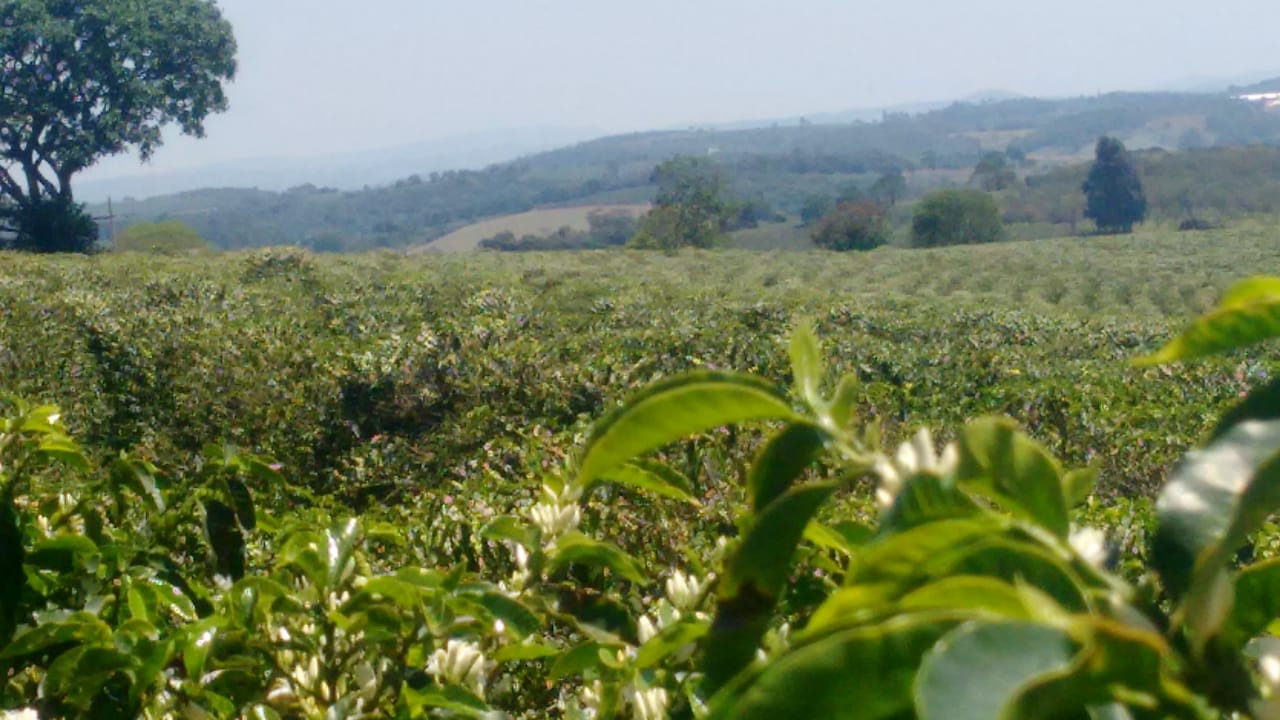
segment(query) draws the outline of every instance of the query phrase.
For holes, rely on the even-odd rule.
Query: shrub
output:
[[[933,247],[947,245],[990,243],[1002,239],[1004,234],[999,211],[992,197],[986,193],[974,190],[952,190],[937,191],[924,198],[915,208],[912,224],[913,245],[920,247]]]
[[[889,238],[889,229],[885,209],[876,203],[866,202],[852,202],[841,204],[825,215],[814,228],[811,234],[814,243],[820,247],[835,251],[869,250],[887,243]]]
[[[128,227],[115,237],[113,244],[116,251],[129,251],[162,253],[162,254],[210,250],[212,246],[189,226],[181,221],[172,221],[138,223]]]

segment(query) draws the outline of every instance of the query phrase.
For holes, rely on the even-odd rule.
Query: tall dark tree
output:
[[[223,85],[234,76],[236,47],[232,29],[213,0],[0,0],[0,228],[14,238],[10,244],[29,250],[87,250],[97,234],[93,222],[73,199],[72,178],[104,157],[135,149],[145,161],[162,144],[161,128],[175,123],[185,135],[203,136],[205,117],[228,108]]]
[[[1085,216],[1093,220],[1101,232],[1131,232],[1134,225],[1143,221],[1146,216],[1148,205],[1137,171],[1122,142],[1115,138],[1103,136],[1099,139],[1095,151],[1095,161],[1082,187],[1086,199]]]

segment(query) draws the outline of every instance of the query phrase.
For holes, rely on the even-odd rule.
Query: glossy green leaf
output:
[[[818,457],[828,440],[827,432],[807,422],[795,422],[789,424],[766,443],[749,470],[747,484],[748,495],[753,511],[758,513],[783,494],[798,480],[802,478],[804,472]]]
[[[1158,526],[1152,549],[1152,561],[1168,591],[1183,603],[1184,616],[1201,643],[1216,632],[1231,610],[1231,587],[1225,571],[1234,553],[1280,504],[1280,421],[1245,421],[1203,449],[1190,452],[1173,473],[1156,503]]]
[[[961,487],[985,496],[997,502],[1013,513],[1039,524],[1063,539],[1067,537],[1069,529],[1068,501],[1064,490],[1061,470],[1053,456],[1037,443],[1019,432],[1011,422],[996,417],[972,421],[963,430],[960,440],[960,463],[957,475]]]
[[[1231,616],[1231,627],[1238,643],[1258,636],[1280,617],[1280,559],[1273,559],[1247,567],[1237,574],[1234,584],[1234,600]]]
[[[1150,365],[1191,359],[1244,347],[1280,335],[1280,277],[1256,277],[1239,282],[1227,291],[1213,310],[1197,319],[1177,337],[1155,353],[1137,360],[1137,364]]]
[[[326,543],[325,557],[326,561],[326,587],[331,588],[339,587],[352,569],[352,558],[356,545],[360,538],[360,529],[358,519],[350,518],[345,522],[328,530],[325,535]]]
[[[184,666],[189,677],[200,677],[204,672],[206,662],[221,628],[227,620],[220,616],[212,616],[200,620],[187,626],[182,629],[178,646],[182,653]]]
[[[930,474],[917,474],[905,480],[892,505],[881,519],[880,534],[899,532],[940,520],[966,517],[981,512],[974,501],[954,486],[951,482]]]
[[[824,633],[798,644],[760,668],[742,675],[713,695],[706,720],[776,720],[780,718],[821,718],[825,720],[890,720],[913,716],[912,681],[921,658],[956,621],[947,617],[905,616],[878,625]]]
[[[577,532],[571,532],[557,540],[557,549],[551,563],[555,568],[571,563],[579,563],[608,568],[621,577],[636,583],[644,583],[647,579],[643,572],[631,557],[615,545],[594,539]]]
[[[769,618],[791,570],[792,558],[808,523],[837,486],[831,483],[819,483],[793,488],[773,502],[756,518],[729,561],[717,589],[717,610],[704,660],[708,686],[714,690],[727,682],[749,664],[768,626]]]
[[[1006,717],[1006,710],[1033,681],[1048,674],[1061,672],[1069,668],[1076,652],[1075,645],[1066,633],[1054,627],[1022,622],[978,622],[965,625],[947,634],[923,659],[915,685],[916,704],[920,720],[989,720]]]
[[[1263,385],[1251,390],[1244,399],[1227,410],[1219,419],[1209,437],[1210,442],[1219,439],[1235,426],[1242,422],[1250,420],[1280,420],[1280,376]]]
[[[787,401],[769,384],[747,376],[715,372],[695,372],[655,383],[629,400],[625,405],[608,415],[594,426],[579,465],[579,481],[589,482],[630,459],[696,433],[732,424],[763,419],[788,419],[794,415]]]
[[[416,689],[406,684],[401,689],[401,701],[405,706],[408,717],[415,718],[429,717],[428,711],[433,709],[447,711],[461,717],[482,719],[490,716],[490,708],[483,700],[464,688],[453,686],[433,687],[421,689]]]
[[[692,494],[692,488],[689,480],[675,470],[659,462],[646,460],[634,460],[617,466],[605,472],[598,480],[625,486],[696,505],[701,504]]]

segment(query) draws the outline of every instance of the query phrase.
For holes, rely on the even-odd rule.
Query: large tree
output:
[[[707,158],[680,156],[657,165],[651,179],[657,186],[654,208],[642,219],[637,234],[631,241],[633,247],[673,250],[681,246],[710,247],[718,243],[723,236],[724,226],[730,215],[731,206],[727,199],[726,181],[718,164]]]
[[[213,0],[0,0],[0,229],[7,231],[16,247],[39,250],[81,250],[91,246],[96,230],[73,199],[72,178],[104,157],[135,149],[144,161],[162,144],[162,127],[175,123],[184,134],[203,137],[205,118],[228,107],[223,86],[236,72],[233,30]]]
[[[1086,200],[1085,215],[1094,221],[1100,232],[1131,232],[1134,224],[1144,221],[1147,211],[1147,201],[1137,172],[1122,142],[1115,138],[1104,136],[1098,140],[1095,152],[1095,161],[1082,187]]]

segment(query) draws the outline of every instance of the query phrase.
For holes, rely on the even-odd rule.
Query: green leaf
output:
[[[1001,616],[1014,620],[1032,620],[1035,613],[1027,606],[1023,594],[1013,584],[992,577],[959,575],[942,579],[911,591],[898,600],[898,605],[903,611],[926,610],[949,610],[991,616]]]
[[[499,516],[487,524],[481,531],[481,536],[487,539],[496,540],[507,540],[518,544],[530,550],[534,549],[537,545],[537,530],[524,521],[512,516]]]
[[[94,646],[82,645],[61,654],[49,667],[42,684],[43,689],[53,696],[76,703],[84,702],[93,696],[112,675],[133,666],[133,658],[109,646]]]
[[[360,537],[360,529],[358,520],[353,517],[342,524],[326,531],[326,587],[332,589],[340,587],[347,574],[356,545]]]
[[[518,601],[498,592],[483,592],[472,597],[493,617],[500,619],[521,637],[528,637],[541,629],[542,623],[539,617],[524,605]]]
[[[761,419],[790,419],[794,414],[786,400],[768,383],[746,376],[715,372],[697,372],[679,376],[653,384],[632,398],[622,407],[606,416],[594,426],[579,465],[579,480],[585,484],[632,458],[693,434],[722,426]]]
[[[1099,470],[1095,467],[1089,467],[1066,472],[1063,476],[1062,482],[1067,502],[1069,507],[1075,507],[1085,502],[1092,493],[1099,477]]]
[[[679,622],[666,627],[642,646],[638,652],[633,665],[638,669],[646,669],[657,665],[686,646],[706,636],[710,628],[705,622]]]
[[[589,672],[601,667],[599,659],[599,652],[603,646],[596,642],[590,641],[565,651],[554,663],[548,672],[548,680],[553,682],[564,678],[576,676],[586,676]]]
[[[820,634],[800,643],[753,672],[745,673],[713,695],[706,720],[776,720],[780,718],[821,718],[825,720],[894,720],[913,716],[912,683],[920,659],[956,621],[946,617],[903,616],[883,624]]]
[[[561,648],[552,645],[542,644],[512,644],[501,647],[494,655],[494,660],[500,663],[520,661],[536,660],[558,655],[562,652]]]
[[[71,643],[86,645],[110,644],[112,640],[111,628],[95,616],[85,612],[76,613],[61,621],[43,624],[19,634],[0,653],[0,659],[12,659],[22,657],[43,651],[48,648]]]
[[[81,471],[88,471],[91,467],[78,445],[68,438],[57,436],[50,436],[42,439],[37,448],[37,454],[47,459],[56,460]]]
[[[203,675],[206,661],[216,639],[219,631],[226,622],[225,618],[215,615],[198,621],[183,628],[179,637],[178,646],[181,650],[185,669],[188,677],[197,678]]]
[[[831,418],[836,430],[846,429],[853,419],[853,415],[856,408],[860,386],[860,382],[856,374],[850,373],[841,377],[829,405],[829,410]]]
[[[796,390],[811,408],[821,408],[823,403],[820,391],[825,368],[820,345],[809,323],[805,322],[799,324],[793,331],[789,348],[792,373]]]
[[[483,700],[464,688],[456,686],[449,686],[415,689],[405,683],[401,689],[401,702],[405,705],[410,717],[415,718],[427,717],[430,709],[444,710],[464,717],[481,719],[489,717],[490,708]]]
[[[1235,579],[1234,590],[1235,599],[1231,616],[1231,627],[1235,632],[1237,644],[1259,635],[1280,617],[1280,559],[1273,559],[1247,567],[1239,572]]]
[[[697,505],[701,503],[693,495],[690,481],[675,470],[659,462],[647,460],[633,460],[606,471],[597,480],[631,487],[665,497]]]
[[[61,572],[68,572],[82,565],[83,561],[99,556],[99,549],[90,539],[82,535],[63,534],[37,543],[27,556],[26,562],[36,567]]]
[[[805,540],[819,547],[839,552],[845,555],[853,555],[861,545],[874,536],[874,531],[869,528],[850,521],[843,521],[833,526],[829,526],[814,520],[807,525],[803,536]]]
[[[958,489],[950,482],[931,474],[917,474],[906,479],[893,504],[882,518],[879,533],[886,534],[899,532],[940,520],[966,517],[981,512],[974,501]]]
[[[1142,365],[1160,364],[1191,359],[1236,349],[1275,337],[1280,333],[1280,277],[1254,277],[1240,282],[1227,291],[1216,308],[1196,320],[1177,337],[1154,354],[1137,359],[1136,363]]]
[[[1065,540],[1069,531],[1069,510],[1060,468],[1054,457],[1038,444],[1019,432],[1011,422],[996,417],[972,421],[963,431],[960,440],[960,463],[957,475],[960,488],[973,491],[999,503],[1014,514],[1035,522]]]
[[[1066,633],[1056,628],[1031,623],[1004,622],[1000,623],[970,623],[947,634],[923,659],[916,682],[915,696],[920,720],[989,720],[1006,717],[1006,710],[1029,684],[1043,676],[1069,669],[1075,654],[1074,643]]]
[[[157,487],[153,471],[146,463],[134,460],[122,455],[112,463],[110,473],[113,483],[118,486],[129,487],[141,497],[151,503],[154,509],[160,512],[164,512],[166,505],[163,497]]]
[[[708,685],[712,690],[721,686],[749,664],[768,625],[771,614],[790,572],[791,562],[805,529],[816,512],[836,488],[834,483],[818,483],[793,488],[773,502],[758,516],[727,563],[724,576],[717,587],[718,607],[704,661]]]
[[[1247,421],[1237,425],[1207,447],[1188,453],[1160,494],[1156,506],[1158,525],[1152,548],[1152,561],[1170,595],[1182,602],[1182,612],[1199,643],[1216,633],[1230,611],[1232,587],[1225,571],[1235,552],[1280,504],[1280,421]]]
[[[557,549],[552,561],[553,567],[557,568],[570,563],[579,563],[608,568],[621,577],[636,583],[645,583],[647,578],[632,558],[619,548],[612,544],[594,539],[577,532],[571,532],[557,540]]]
[[[817,458],[828,440],[827,432],[807,422],[795,422],[788,425],[767,442],[748,472],[747,490],[753,511],[759,513],[772,502],[787,491],[792,485]]]

